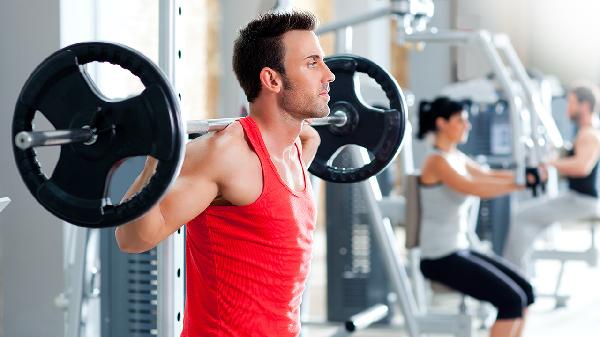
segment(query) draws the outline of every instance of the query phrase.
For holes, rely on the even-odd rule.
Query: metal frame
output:
[[[10,203],[11,199],[7,197],[1,197],[0,200],[0,212]]]
[[[181,227],[178,231],[158,245],[158,292],[157,296],[158,324],[158,336],[165,337],[172,337],[179,336],[183,326],[184,300],[184,278],[185,228]],[[177,51],[181,49],[181,40],[178,33],[178,18],[180,14],[179,10],[182,5],[182,0],[160,0],[159,5],[159,67],[163,70],[175,89],[177,89],[177,75],[178,71],[177,64]],[[187,120],[185,114],[182,119]]]
[[[515,76],[522,88],[527,99],[527,105],[529,110],[535,112],[532,119],[532,131],[534,136],[540,136],[537,129],[533,126],[543,125],[549,139],[554,147],[559,148],[563,147],[564,142],[559,130],[552,118],[551,108],[549,104],[545,104],[543,101],[541,90],[535,87],[525,68],[521,62],[509,38],[506,34],[495,34],[493,37],[493,44],[503,53]]]
[[[63,291],[55,298],[55,305],[59,308],[65,311],[65,337],[78,337],[81,335],[82,321],[82,308],[84,297],[84,284],[86,264],[86,254],[88,243],[90,229],[69,225],[66,229],[66,247],[63,265],[65,278],[65,286]]]
[[[391,16],[396,16],[401,19],[399,27],[405,33],[409,33],[424,30],[427,23],[434,13],[434,5],[432,0],[390,0],[390,7],[378,9],[367,13],[321,26],[316,32],[319,35],[334,32],[337,34],[344,34],[344,30],[350,29],[353,26],[371,21],[382,17]],[[340,36],[336,35],[336,41],[340,40]]]
[[[525,167],[539,165],[544,150],[545,142],[541,140],[542,136],[539,132],[538,126],[543,125],[546,131],[548,140],[556,147],[560,147],[564,144],[562,138],[550,113],[542,102],[540,92],[534,86],[518,57],[508,37],[503,34],[492,34],[486,31],[439,31],[435,28],[428,31],[400,36],[401,41],[420,43],[442,43],[452,45],[470,45],[478,47],[488,61],[509,103],[509,111],[512,128],[512,152],[516,170],[515,179],[517,184],[525,184]],[[522,93],[517,92],[513,84],[515,80],[519,83],[522,89]],[[522,123],[523,116],[529,119],[531,123],[525,127]],[[530,144],[533,148],[528,154],[525,146]],[[503,61],[501,51],[504,56],[507,62]],[[514,73],[514,79],[510,76]]]
[[[158,320],[158,335],[168,337],[180,336],[182,328],[184,301],[184,230],[183,228],[167,239],[158,246],[158,292],[157,296]],[[89,229],[67,225],[66,232],[66,252],[64,266],[66,279],[64,292],[56,298],[55,303],[58,307],[66,311],[65,330],[65,337],[80,337],[82,327],[81,312],[84,297],[85,259],[90,231]],[[159,7],[159,66],[176,89],[176,69],[177,61],[175,57],[176,51],[180,46],[180,42],[176,33],[178,10],[181,6],[180,0],[160,0]]]
[[[600,218],[585,219],[589,222],[590,238],[590,246],[583,250],[579,251],[573,251],[553,249],[534,249],[531,255],[532,261],[541,260],[552,260],[557,261],[561,264],[556,279],[552,293],[541,293],[536,295],[539,297],[551,298],[555,300],[555,308],[565,307],[570,296],[560,293],[565,268],[568,261],[580,261],[584,262],[591,267],[595,267],[598,265],[599,255],[600,254],[596,243],[596,227],[600,222]]]

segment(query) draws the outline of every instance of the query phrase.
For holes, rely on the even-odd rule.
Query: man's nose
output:
[[[331,71],[327,65],[325,63],[325,67],[327,72],[327,82],[333,82],[335,79],[335,74],[332,72]]]

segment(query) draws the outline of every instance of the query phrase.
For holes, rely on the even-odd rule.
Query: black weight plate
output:
[[[24,85],[16,104],[12,130],[13,140],[18,132],[32,130],[32,121],[36,112],[43,114],[56,129],[79,128],[89,124],[99,130],[96,142],[90,145],[80,144],[61,145],[60,157],[50,179],[42,173],[34,149],[21,150],[13,144],[13,151],[18,169],[29,190],[46,209],[63,220],[79,226],[97,228],[115,226],[132,220],[142,215],[160,200],[177,175],[182,163],[185,131],[181,119],[177,100],[168,81],[160,69],[148,58],[131,48],[113,43],[93,42],[75,44],[57,51],[42,62],[34,71]],[[145,187],[133,198],[121,204],[113,205],[107,197],[107,184],[112,173],[124,158],[140,155],[151,155],[159,159],[156,173]],[[139,78],[146,88],[140,95],[121,101],[110,101],[102,96],[81,66],[91,62],[108,62],[126,69]]]
[[[313,174],[329,182],[350,183],[362,181],[380,172],[388,166],[399,152],[405,132],[407,113],[405,100],[402,92],[394,78],[385,70],[368,59],[353,55],[339,55],[325,58],[326,63],[337,79],[330,85],[330,98],[329,106],[332,113],[338,110],[346,112],[349,122],[344,127],[326,126],[315,126],[321,138],[321,144],[309,170]],[[379,84],[389,100],[389,109],[376,109],[364,103],[360,94],[357,83],[358,79],[357,73],[365,73]],[[373,160],[361,167],[351,168],[333,166],[331,158],[341,147],[350,144],[358,145],[366,148],[373,156]]]

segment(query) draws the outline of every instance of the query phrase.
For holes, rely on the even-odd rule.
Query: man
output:
[[[188,143],[181,173],[162,201],[140,218],[116,228],[116,239],[122,251],[134,253],[150,250],[186,222],[186,303],[182,336],[296,336],[300,333],[299,307],[306,277],[310,267],[312,235],[316,219],[315,204],[306,170],[313,159],[320,141],[317,132],[305,123],[305,119],[323,117],[329,114],[329,84],[335,77],[323,61],[323,51],[315,34],[316,18],[307,12],[267,13],[242,28],[234,45],[233,68],[250,104],[249,116],[213,135],[199,138]],[[143,171],[127,193],[126,198],[138,192],[154,171],[156,160],[149,159]]]
[[[545,229],[554,222],[562,222],[588,218],[596,216],[598,209],[598,197],[597,180],[598,162],[600,158],[600,132],[598,128],[597,95],[598,89],[591,85],[579,85],[570,90],[567,97],[567,115],[576,125],[578,130],[574,140],[573,149],[567,157],[549,161],[545,165],[555,167],[559,174],[567,178],[569,189],[565,192],[555,197],[543,197],[524,204],[517,211],[510,229],[504,253],[505,257],[525,271],[529,270],[528,262],[531,248],[536,237]]]

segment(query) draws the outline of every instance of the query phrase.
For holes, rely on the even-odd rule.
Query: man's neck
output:
[[[281,111],[278,105],[274,104],[265,104],[259,101],[250,104],[250,109],[249,114],[259,127],[265,143],[271,155],[281,159],[284,155],[294,149],[293,146],[301,130],[302,124],[302,120],[297,120],[284,111]]]
[[[577,122],[578,129],[583,129],[589,127],[594,127],[598,126],[598,120],[594,115],[590,114],[585,114],[580,116]]]

